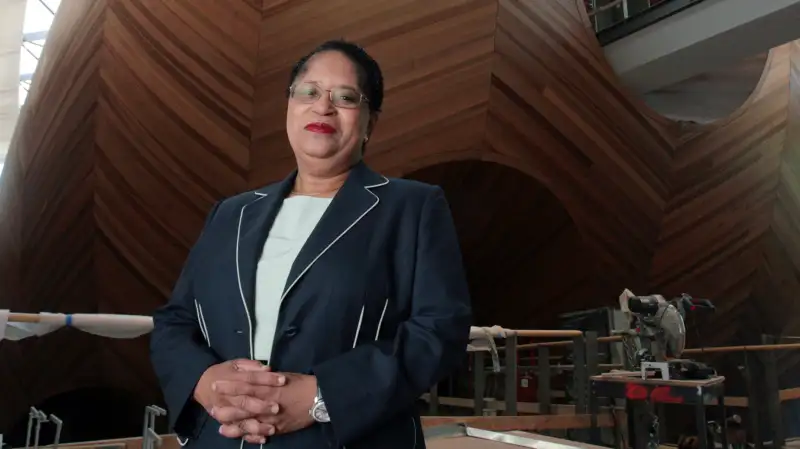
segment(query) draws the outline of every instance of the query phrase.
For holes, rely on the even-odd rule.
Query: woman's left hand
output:
[[[264,443],[268,436],[296,431],[309,426],[314,422],[309,412],[317,392],[317,384],[315,376],[292,373],[283,373],[287,379],[285,385],[278,387],[264,385],[258,381],[258,376],[249,376],[247,381],[220,381],[215,384],[216,393],[229,396],[232,406],[212,409],[212,416],[221,423],[220,434],[230,438],[242,438],[251,443]]]

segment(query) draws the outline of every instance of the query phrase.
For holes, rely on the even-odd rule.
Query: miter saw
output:
[[[633,370],[640,370],[643,379],[650,377],[653,372],[663,380],[676,379],[706,379],[715,375],[714,370],[699,362],[678,359],[685,348],[686,334],[685,318],[687,310],[705,309],[714,310],[714,306],[709,300],[692,298],[688,293],[668,301],[660,295],[637,296],[627,289],[619,297],[621,311],[628,316],[631,329],[617,330],[613,334],[622,336],[627,361]]]

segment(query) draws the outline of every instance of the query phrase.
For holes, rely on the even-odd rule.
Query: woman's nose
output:
[[[336,109],[331,101],[330,97],[330,93],[326,92],[325,95],[321,95],[320,98],[315,101],[312,109],[317,113],[321,115],[328,115],[336,111]]]

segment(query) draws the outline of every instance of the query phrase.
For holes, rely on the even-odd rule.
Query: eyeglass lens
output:
[[[292,91],[292,97],[296,100],[305,103],[311,103],[315,102],[323,95],[329,92],[331,102],[334,106],[342,108],[357,108],[361,103],[362,95],[358,92],[349,88],[340,87],[334,88],[328,91],[312,83],[302,83],[295,86]]]

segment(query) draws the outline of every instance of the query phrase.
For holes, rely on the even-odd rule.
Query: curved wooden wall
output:
[[[308,2],[153,0],[96,0],[92,2],[63,2],[16,133],[0,187],[0,277],[0,306],[25,311],[148,313],[164,301],[213,200],[281,178],[294,164],[284,136],[284,91],[290,66],[302,54],[324,39],[343,36],[361,42],[383,65],[387,86],[386,108],[367,155],[371,165],[389,175],[407,175],[445,183],[456,213],[475,277],[488,270],[499,281],[518,264],[517,278],[527,271],[546,272],[546,260],[563,267],[578,259],[586,272],[572,277],[547,276],[550,287],[521,290],[519,278],[479,289],[476,304],[503,297],[524,311],[508,310],[507,315],[529,317],[531,327],[552,322],[556,312],[612,304],[623,287],[670,294],[685,291],[717,300],[720,311],[702,334],[708,344],[727,342],[762,332],[794,332],[799,326],[797,317],[800,190],[795,174],[800,144],[800,45],[790,44],[772,51],[763,82],[749,102],[730,118],[704,128],[684,128],[655,116],[621,88],[589,26],[580,0],[458,0],[386,2],[339,0]],[[146,341],[106,341],[64,332],[57,336],[0,346],[1,432],[29,406],[61,392],[92,384],[136,391],[145,402],[157,401],[158,391],[147,361]],[[529,233],[542,233],[552,218],[577,237],[551,243],[544,258]],[[470,215],[493,209],[501,197],[510,204],[492,220],[473,220],[490,231],[471,228]],[[564,286],[578,278],[582,289],[563,301]],[[481,263],[487,251],[495,258],[514,253],[502,263]],[[494,236],[513,228],[515,251],[507,250],[508,236]],[[529,216],[530,227],[521,219],[507,226],[516,210]],[[500,174],[497,163],[526,175]],[[544,205],[534,227],[537,197]],[[469,243],[474,235],[486,235],[483,243]]]

